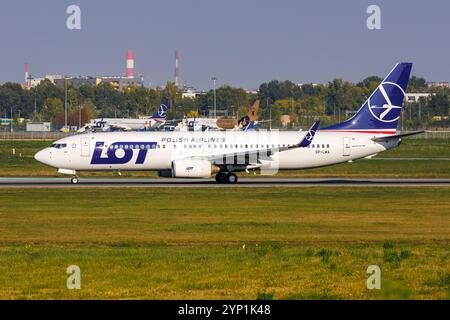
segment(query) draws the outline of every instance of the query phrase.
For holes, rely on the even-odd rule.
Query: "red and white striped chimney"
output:
[[[127,77],[129,78],[133,78],[134,76],[134,56],[133,51],[129,50],[127,52],[127,60],[126,64],[127,68]]]
[[[25,63],[25,88],[28,88],[29,86],[29,64],[27,63]]]
[[[179,86],[179,52],[177,49],[175,52],[175,85],[178,86]]]

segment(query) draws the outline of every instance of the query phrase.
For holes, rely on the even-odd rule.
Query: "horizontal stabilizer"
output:
[[[399,134],[392,135],[381,137],[377,137],[372,139],[373,141],[378,142],[389,141],[395,139],[401,138],[403,137],[415,135],[424,133],[425,131],[421,130],[423,131],[416,131]]]

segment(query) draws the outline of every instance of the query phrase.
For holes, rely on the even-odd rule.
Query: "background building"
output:
[[[428,100],[431,98],[432,94],[430,93],[406,93],[405,98],[405,102],[408,103],[415,103],[419,102],[419,99],[422,98]]]
[[[45,77],[35,78],[29,76],[29,68],[28,64],[25,64],[25,78],[27,79],[25,87],[29,89],[38,86],[43,81],[47,79],[60,88],[64,88],[66,84],[70,87],[78,88],[83,85],[88,85],[97,86],[103,83],[109,83],[116,89],[121,91],[130,86],[144,86],[144,80],[143,76],[135,76],[134,67],[134,53],[128,49],[126,59],[126,76],[76,76],[46,75]]]
[[[50,132],[51,130],[51,123],[49,122],[27,122],[26,127],[26,131],[31,132]]]
[[[196,87],[188,86],[184,86],[182,90],[182,98],[187,98],[194,99],[199,96],[202,95],[207,94],[203,91],[200,91],[195,88]]]
[[[427,82],[428,87],[435,87],[450,88],[450,83],[448,82],[433,82],[429,81],[431,82]]]
[[[83,85],[89,85],[96,86],[100,83],[98,79],[99,78],[86,76],[84,77],[66,77],[59,79],[55,79],[55,80],[54,84],[58,87],[60,88],[64,88],[67,83],[67,87],[71,87],[78,88]]]

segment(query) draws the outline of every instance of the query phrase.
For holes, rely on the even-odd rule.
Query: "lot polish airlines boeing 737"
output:
[[[320,129],[318,120],[308,132],[294,131],[218,131],[196,132],[119,132],[89,133],[67,137],[58,141],[35,155],[35,159],[47,165],[57,168],[59,173],[72,175],[71,183],[78,183],[77,171],[118,170],[157,170],[160,176],[182,178],[208,178],[214,176],[219,183],[237,183],[235,172],[260,169],[262,173],[273,173],[280,169],[302,169],[327,166],[372,156],[380,152],[399,146],[402,137],[423,132],[397,133],[397,126],[411,70],[412,63],[398,63],[353,117],[341,123]]]

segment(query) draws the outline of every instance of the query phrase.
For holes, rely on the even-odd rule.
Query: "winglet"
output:
[[[311,127],[305,136],[302,140],[298,145],[298,147],[302,147],[304,148],[309,146],[312,142],[316,132],[318,129],[320,124],[320,120],[317,120]]]

